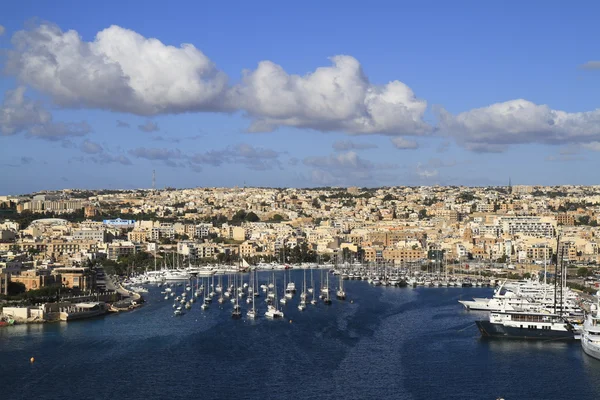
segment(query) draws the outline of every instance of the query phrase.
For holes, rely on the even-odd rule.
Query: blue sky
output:
[[[310,2],[294,5],[275,2],[219,2],[209,5],[198,2],[173,2],[167,7],[158,2],[78,2],[5,1],[0,8],[2,63],[0,119],[0,193],[12,194],[59,188],[121,188],[150,187],[152,170],[156,170],[158,187],[228,186],[417,185],[442,184],[488,185],[505,184],[510,176],[514,184],[595,184],[600,146],[600,61],[598,6],[595,2],[474,2]],[[196,48],[181,48],[187,42]]]

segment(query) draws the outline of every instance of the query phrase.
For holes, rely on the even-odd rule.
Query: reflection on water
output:
[[[534,352],[543,352],[547,354],[555,354],[553,355],[564,354],[568,349],[579,350],[580,346],[579,342],[575,341],[559,341],[518,340],[504,340],[481,338],[479,342],[481,346],[487,346],[490,351],[504,354],[508,357],[513,356],[517,356]]]

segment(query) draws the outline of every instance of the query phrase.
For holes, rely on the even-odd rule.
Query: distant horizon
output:
[[[471,187],[504,186],[509,175],[515,182],[531,182],[543,186],[596,184],[600,158],[600,54],[594,41],[600,32],[595,16],[600,12],[600,3],[585,0],[582,4],[523,2],[392,3],[365,5],[334,0],[326,3],[284,4],[274,2],[223,4],[179,3],[187,12],[168,9],[160,2],[107,2],[100,4],[70,3],[68,7],[44,2],[8,1],[0,18],[0,95],[0,189],[16,194],[69,186],[81,187],[134,188],[149,181],[153,169],[158,171],[157,183],[175,187],[222,186],[295,187],[334,186],[459,185]],[[518,6],[519,13],[506,12]]]
[[[102,191],[157,191],[174,190],[179,191],[183,190],[206,189],[256,189],[279,190],[287,190],[291,189],[300,190],[345,190],[356,187],[361,190],[376,190],[400,188],[417,188],[421,187],[430,188],[466,188],[493,189],[508,188],[508,185],[490,185],[486,186],[464,185],[397,185],[395,186],[326,186],[304,187],[286,187],[264,186],[208,186],[186,187],[166,187],[153,189],[140,187],[136,188],[73,188],[51,189],[35,191],[17,194],[4,194],[0,193],[0,196],[25,196],[46,193],[69,191],[78,191],[82,192],[87,191],[93,192]],[[515,184],[510,186],[512,187],[556,188],[571,187],[580,187],[584,188],[588,187],[592,188],[596,187],[600,187],[600,184],[594,185],[575,185],[571,184],[553,185],[535,185]]]

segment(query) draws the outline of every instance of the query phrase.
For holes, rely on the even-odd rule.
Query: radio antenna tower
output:
[[[156,181],[155,170],[153,170],[152,179],[152,189],[155,190]]]

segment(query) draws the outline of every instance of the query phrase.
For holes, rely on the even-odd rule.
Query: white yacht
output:
[[[581,309],[577,303],[577,294],[565,287],[559,292],[560,288],[555,289],[557,292],[555,297],[555,290],[554,286],[542,284],[543,289],[537,290],[527,290],[525,295],[517,286],[516,292],[509,290],[503,290],[505,286],[502,284],[496,289],[492,298],[473,298],[473,300],[458,300],[467,310],[488,311],[514,310],[543,311],[552,313],[556,312],[564,316],[575,317],[579,317],[583,315]],[[509,287],[515,287],[513,284]]]
[[[563,318],[556,314],[551,314],[544,312],[536,312],[511,310],[513,311],[499,311],[491,312],[487,320],[476,321],[476,324],[480,331],[483,337],[510,339],[535,339],[572,340],[576,338],[574,327]]]
[[[583,351],[588,355],[599,360],[600,360],[600,317],[598,305],[593,304],[590,309],[590,313],[586,315],[585,321],[583,325],[583,329],[581,337],[581,343]],[[600,303],[600,291],[597,295]]]
[[[164,279],[168,281],[180,281],[187,280],[190,278],[190,274],[184,271],[170,270],[166,272],[165,271]]]

